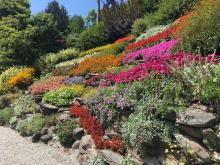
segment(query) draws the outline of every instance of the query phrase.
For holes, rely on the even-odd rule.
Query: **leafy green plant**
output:
[[[195,98],[197,98],[201,101],[206,104],[211,105],[217,110],[219,110],[220,102],[220,78],[219,80],[220,74],[220,65],[218,64],[214,65],[208,64],[204,65],[200,65],[192,64],[191,66],[187,67],[182,70],[175,70],[177,73],[178,77],[177,77],[179,81],[187,86],[187,87]]]
[[[94,157],[88,160],[88,165],[106,165],[106,161],[100,156],[95,156],[97,157]]]
[[[17,125],[16,128],[17,131],[23,136],[30,136],[40,131],[44,127],[45,123],[45,119],[42,114],[34,114],[33,116],[29,117],[28,118],[24,120],[20,120]]]
[[[138,164],[134,162],[130,154],[129,154],[125,157],[124,158],[120,164],[121,165],[136,165]]]
[[[70,121],[67,121],[59,125],[56,133],[58,135],[60,143],[65,146],[68,147],[72,145],[74,141],[73,137],[73,133],[72,135],[74,129],[76,128],[76,124],[74,120]]]
[[[17,116],[19,117],[25,114],[32,113],[34,112],[35,108],[35,103],[31,96],[26,95],[28,96],[26,96],[24,95],[15,100],[14,104],[13,105],[14,111],[16,115]]]
[[[144,18],[140,18],[140,19],[135,20],[132,26],[132,34],[136,36],[138,36],[146,31],[147,27],[147,24],[145,19]]]
[[[126,122],[123,124],[122,135],[124,142],[129,148],[132,147],[137,148],[137,152],[141,152],[145,144],[151,144],[152,142],[155,138],[159,138],[164,141],[168,142],[170,138],[168,126],[167,128],[163,122],[157,119],[150,115],[150,116],[145,113],[141,112],[142,113],[135,114],[131,114]]]
[[[71,104],[73,100],[74,97],[81,96],[83,93],[84,87],[81,85],[73,85],[69,87],[68,86],[64,87],[61,88],[53,91],[51,91],[45,94],[42,100],[44,103],[48,103],[52,104],[56,106],[67,106]]]
[[[13,118],[14,114],[13,108],[5,108],[2,110],[0,110],[0,123],[1,127],[3,125],[8,125],[11,118],[12,116]]]

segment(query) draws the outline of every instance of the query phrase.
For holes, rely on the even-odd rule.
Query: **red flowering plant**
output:
[[[135,37],[131,35],[128,35],[128,36],[120,38],[113,43],[115,44],[125,42],[127,42],[133,40]]]
[[[91,136],[94,141],[97,148],[100,149],[106,148],[107,149],[111,149],[115,151],[120,152],[123,150],[123,144],[121,139],[104,140],[103,137],[105,132],[102,126],[101,125],[89,111],[84,107],[77,105],[73,105],[70,107],[69,116],[72,117],[79,117],[79,126],[84,128],[88,134],[91,134]]]
[[[32,93],[33,94],[42,94],[49,91],[58,89],[59,88],[62,86],[62,82],[68,77],[62,76],[53,76],[55,77],[51,77],[48,79],[43,81],[37,82],[31,85],[28,89],[28,91]]]

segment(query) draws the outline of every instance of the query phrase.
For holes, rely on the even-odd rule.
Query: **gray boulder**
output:
[[[202,110],[198,109],[196,109],[188,108],[190,109],[185,112],[181,112],[177,114],[177,118],[176,123],[182,125],[191,126],[189,127],[205,128],[209,127],[216,123],[218,120],[218,116],[212,113],[206,112]]]
[[[94,146],[94,142],[91,137],[91,135],[85,135],[87,136],[83,136],[80,142],[79,149],[81,154],[84,154],[87,149],[88,151],[88,149],[93,147]]]
[[[47,134],[42,136],[41,135],[41,139],[40,137],[41,141],[43,141],[44,143],[48,143],[51,139],[52,141],[53,136],[52,138],[52,134]]]
[[[186,151],[190,151],[189,154],[191,154],[195,159],[198,163],[209,163],[211,162],[211,158],[208,151],[205,148],[195,141],[192,140],[194,139],[190,139],[180,134],[175,134],[175,136],[177,143],[180,147]]]
[[[176,127],[184,133],[190,136],[198,139],[201,140],[203,139],[203,135],[202,130],[201,128],[191,127],[184,125],[176,124]]]
[[[46,104],[40,103],[42,104],[39,104],[41,109],[41,113],[45,115],[50,115],[57,112],[58,111],[58,107],[54,106],[55,105]]]
[[[107,162],[108,163],[111,165],[120,165],[121,161],[122,163],[123,157],[123,156],[115,152],[108,150],[101,150],[100,152],[103,157]]]

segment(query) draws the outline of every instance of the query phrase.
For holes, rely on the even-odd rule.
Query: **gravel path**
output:
[[[0,165],[78,165],[77,161],[75,156],[69,152],[64,152],[64,150],[50,146],[40,143],[32,143],[29,139],[21,137],[19,134],[9,128],[0,127]]]

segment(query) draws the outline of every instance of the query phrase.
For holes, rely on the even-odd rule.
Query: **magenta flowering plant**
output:
[[[178,40],[171,40],[169,41],[163,42],[148,48],[143,49],[133,52],[129,53],[124,57],[123,62],[125,64],[130,63],[136,60],[137,59],[142,58],[140,57],[144,58],[145,61],[149,59],[150,58],[152,58],[152,56],[158,56],[165,55],[163,56],[170,54],[170,52],[171,48],[177,44],[178,42]]]
[[[196,55],[184,54],[184,52],[177,52],[173,54],[162,52],[164,53],[160,53],[157,55],[145,56],[144,61],[144,63],[142,63],[127,71],[122,72],[116,75],[111,75],[113,76],[109,77],[108,81],[110,80],[116,83],[126,83],[137,80],[140,80],[152,73],[157,74],[161,74],[166,75],[168,74],[170,70],[170,66],[176,65],[174,66],[179,67],[184,67],[186,64],[194,62],[197,63],[204,63],[206,62],[211,63],[215,63],[215,62],[220,60],[220,58],[215,58],[215,54],[208,55],[207,57],[204,57],[200,55]],[[169,47],[166,48],[170,49]]]

